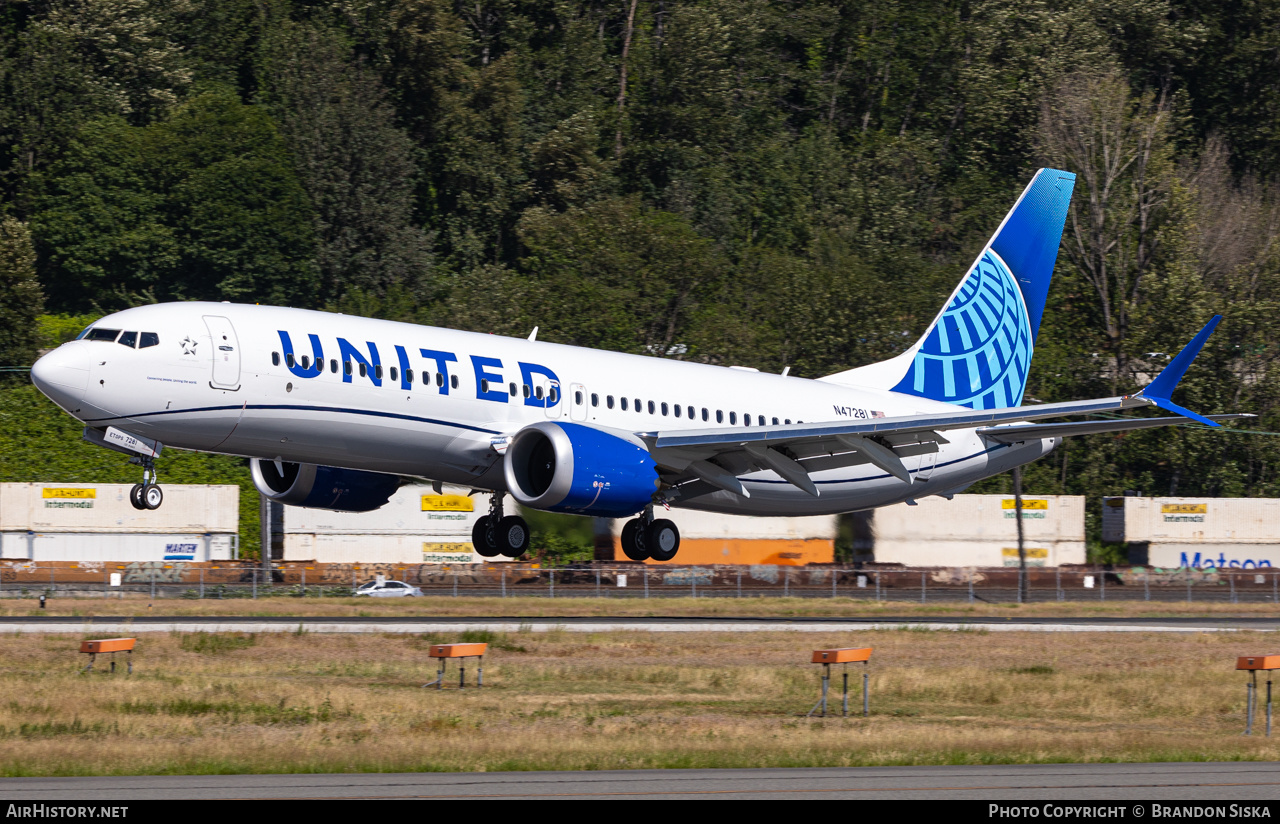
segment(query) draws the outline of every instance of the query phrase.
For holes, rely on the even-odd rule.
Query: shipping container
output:
[[[469,496],[469,488],[445,486],[439,494],[428,485],[407,485],[400,488],[384,506],[371,512],[356,513],[288,507],[284,516],[284,560],[324,563],[465,564],[511,561],[503,556],[487,559],[474,552],[470,534],[477,520],[488,514],[490,496]],[[518,514],[511,497],[504,500],[505,515]]]
[[[1127,543],[1131,561],[1163,568],[1252,568],[1280,566],[1280,500],[1260,498],[1191,498],[1179,497],[1157,498],[1126,497],[1104,499],[1104,517],[1110,509],[1112,525],[1104,539]],[[1122,523],[1122,529],[1117,532],[1116,523]]]
[[[874,560],[878,563],[896,563],[912,566],[1002,567],[1019,565],[1015,498],[1004,495],[957,495],[951,500],[939,497],[922,498],[914,506],[906,503],[876,509],[870,519]],[[1028,566],[1045,567],[1085,563],[1084,496],[1024,496],[1022,515],[1025,551]]]
[[[166,496],[159,510],[135,510],[129,500],[130,484],[4,483],[0,486],[0,532],[34,531],[39,532],[112,533],[168,533],[183,532],[236,534],[239,522],[239,487],[234,485],[162,485]]]
[[[238,557],[239,487],[232,485],[164,485],[165,501],[159,510],[135,510],[129,501],[129,484],[7,483],[0,485],[0,558],[38,562],[65,561],[101,562],[228,561]]]
[[[659,512],[655,516],[673,521],[680,532],[680,547],[676,561],[683,564],[703,565],[714,564],[774,564],[795,566],[816,563],[833,563],[837,527],[837,516],[816,516],[785,518],[732,515],[680,509]],[[627,520],[619,519],[613,522],[614,559],[625,560],[619,538]]]

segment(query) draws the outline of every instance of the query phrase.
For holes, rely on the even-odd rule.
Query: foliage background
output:
[[[844,2],[749,0],[7,0],[0,16],[0,366],[20,367],[97,315],[144,301],[198,299],[281,303],[518,335],[540,325],[540,339],[816,377],[896,354],[919,335],[1036,168],[1049,164],[1080,175],[1028,389],[1030,398],[1062,400],[1135,390],[1215,311],[1227,317],[1175,400],[1204,412],[1252,410],[1257,432],[1279,431],[1276,316],[1280,315],[1280,3],[1275,0],[944,0]],[[1279,452],[1270,436],[1183,430],[1078,438],[1026,470],[1029,493],[1106,494],[1277,495]],[[12,371],[0,389],[0,479],[127,481],[134,476],[115,455],[95,451]],[[165,480],[248,483],[241,460],[182,454],[163,462]],[[994,478],[973,491],[1008,491],[1008,478]],[[245,539],[255,532],[256,506],[245,506]]]

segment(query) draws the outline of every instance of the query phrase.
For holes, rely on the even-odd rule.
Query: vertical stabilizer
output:
[[[1076,175],[1052,169],[1039,170],[924,335],[908,351],[888,361],[827,376],[824,381],[884,389],[978,409],[1014,407],[1021,403]]]

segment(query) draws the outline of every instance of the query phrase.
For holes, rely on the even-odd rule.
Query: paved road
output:
[[[362,618],[356,617],[257,617],[205,616],[82,617],[42,616],[38,618],[0,616],[0,632],[82,632],[115,633],[216,631],[267,632],[305,631],[319,633],[420,633],[446,631],[483,630],[502,632],[559,630],[590,632],[631,629],[655,632],[733,632],[762,631],[840,632],[919,627],[941,630],[1033,631],[1046,632],[1169,632],[1280,631],[1280,618],[1035,618],[913,617],[837,618],[560,617],[552,618],[490,617],[454,618],[405,617]]]
[[[1124,818],[1133,818],[1133,802],[1157,800],[1162,804],[1191,801],[1254,805],[1280,799],[1280,763],[1198,763],[976,766],[729,770],[646,770],[630,771],[301,775],[0,778],[0,795],[12,803],[78,800],[251,799],[603,799],[919,799],[1029,801],[1064,800],[1121,802],[1128,805]]]

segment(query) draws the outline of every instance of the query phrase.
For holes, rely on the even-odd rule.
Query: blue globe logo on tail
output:
[[[989,248],[973,267],[938,320],[923,340],[909,370],[892,391],[944,401],[977,409],[989,409],[1016,406],[1021,403],[1033,352],[1034,336],[1021,289],[1005,263],[995,251]]]

